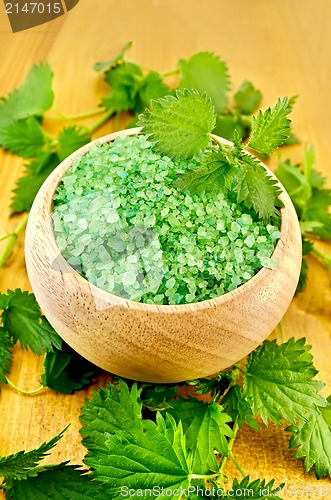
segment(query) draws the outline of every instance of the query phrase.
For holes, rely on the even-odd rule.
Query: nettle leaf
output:
[[[111,86],[111,89],[108,96],[102,100],[102,104],[105,108],[118,113],[132,109],[135,104],[135,99],[141,85],[143,79],[143,75],[138,65],[131,63],[124,63],[106,72],[105,77],[106,82]]]
[[[311,198],[311,187],[309,183],[304,175],[301,171],[299,165],[295,165],[291,164],[290,160],[286,160],[279,163],[275,174],[287,191],[290,196],[295,207],[299,215],[300,214],[307,201]]]
[[[307,284],[308,276],[308,269],[309,267],[307,262],[306,259],[302,259],[300,272],[298,284],[296,289],[295,294],[300,293],[304,289]]]
[[[52,449],[62,437],[67,428],[66,426],[59,434],[49,441],[44,443],[36,449],[29,452],[20,451],[15,454],[4,457],[0,457],[0,477],[3,476],[6,483],[10,479],[14,479],[23,480],[29,477],[35,476],[39,473],[36,469],[38,464],[45,456],[49,455],[48,451]]]
[[[311,346],[305,344],[305,339],[296,340],[292,339],[278,346],[275,341],[266,341],[250,355],[246,368],[246,374],[244,378],[244,392],[255,416],[259,414],[266,425],[269,419],[282,426],[282,416],[290,423],[294,423],[298,420],[307,420],[311,414],[318,415],[321,407],[326,405],[324,398],[318,394],[325,384],[313,379],[317,373],[313,363],[313,359],[310,353]]]
[[[226,372],[219,372],[216,376],[212,377],[204,377],[197,379],[186,381],[186,385],[195,386],[194,394],[205,394],[210,393],[210,397],[217,403],[228,388],[231,382],[233,382],[232,378],[230,374]]]
[[[2,315],[3,325],[15,343],[19,341],[22,348],[26,349],[30,348],[37,356],[43,352],[50,351],[54,348],[61,349],[62,340],[48,322],[42,315],[38,304],[33,294],[16,289],[15,291],[8,290],[7,294],[10,299]]]
[[[7,498],[14,500],[30,499],[47,500],[108,500],[110,497],[105,485],[91,479],[88,474],[77,466],[70,466],[65,462],[55,466],[47,466],[35,471],[38,473],[35,477],[30,477],[26,480],[14,480],[10,482],[10,486],[6,492]]]
[[[42,116],[44,112],[52,107],[54,96],[52,89],[52,81],[53,75],[51,67],[48,63],[41,63],[33,66],[26,79],[23,85],[15,90],[0,102],[0,145],[5,138],[4,133],[9,125],[17,120],[23,119],[32,116]]]
[[[61,161],[68,157],[72,153],[92,140],[88,132],[84,128],[75,126],[70,127],[64,127],[60,132],[58,138],[59,143],[59,147],[57,153],[60,161]]]
[[[305,204],[302,211],[301,216],[302,221],[306,223],[310,223],[310,228],[306,227],[306,233],[311,233],[313,237],[327,240],[331,238],[331,216],[328,212],[329,208],[331,205],[331,190],[327,189],[322,189],[312,188],[310,200],[309,198]]]
[[[283,483],[277,487],[274,486],[275,481],[274,479],[267,483],[266,480],[257,479],[253,481],[250,481],[250,477],[247,476],[240,482],[235,478],[230,488],[228,489],[228,493],[223,496],[224,499],[228,499],[243,500],[249,498],[255,500],[263,498],[271,500],[274,499],[281,499],[278,494],[283,488],[286,485]]]
[[[111,87],[108,97],[104,98],[102,103],[107,109],[111,109],[115,112],[127,111],[129,110],[136,114],[141,112],[150,105],[150,100],[161,98],[170,92],[167,86],[163,81],[160,74],[151,70],[145,77],[137,64],[129,63],[124,63],[106,72],[106,81]]]
[[[55,391],[65,394],[71,394],[75,391],[91,383],[91,379],[95,377],[100,373],[100,369],[77,353],[63,341],[61,350],[55,349],[46,353],[44,361],[42,379],[42,385],[46,386]]]
[[[234,164],[229,163],[224,155],[220,152],[212,151],[206,153],[201,161],[201,165],[196,169],[187,173],[182,175],[173,185],[183,191],[188,191],[191,193],[196,193],[206,191],[214,193],[217,193],[221,191],[225,193],[230,189],[234,179],[238,174],[238,167]]]
[[[194,55],[188,60],[181,59],[178,64],[181,74],[179,85],[179,89],[195,89],[201,94],[206,93],[212,100],[216,113],[223,113],[228,100],[227,93],[230,86],[228,68],[225,62],[221,60],[219,56],[208,52],[202,52]]]
[[[132,107],[133,113],[141,113],[145,108],[150,106],[152,100],[158,99],[164,97],[169,93],[169,89],[167,85],[163,82],[161,77],[159,73],[153,71],[147,74],[143,79],[136,95],[134,104]]]
[[[313,465],[317,479],[321,478],[327,474],[331,477],[331,395],[327,400],[327,406],[320,409],[320,414],[311,414],[306,422],[301,422],[288,427],[286,430],[294,433],[289,444],[290,448],[298,447],[294,457],[299,458],[305,457],[305,472],[309,472]]]
[[[237,421],[239,428],[242,428],[245,422],[249,425],[254,429],[259,430],[260,428],[256,421],[254,420],[253,416],[252,411],[249,404],[244,397],[238,384],[234,384],[222,399],[222,404],[224,407],[224,411],[230,416],[233,421]]]
[[[52,153],[48,150],[38,151],[38,155],[25,165],[27,173],[36,175],[41,173],[48,168],[49,163],[53,163],[52,161],[54,158],[54,165],[56,160],[57,165],[59,164],[59,160],[58,156],[54,153]]]
[[[226,437],[233,437],[233,432],[227,423],[231,421],[231,417],[223,412],[223,407],[215,402],[207,403],[197,399],[192,398],[186,399],[182,398],[178,400],[171,401],[171,408],[165,410],[166,414],[171,414],[178,424],[182,423],[187,449],[192,452],[192,471],[197,474],[206,473],[211,469],[217,468],[214,451],[215,450],[223,456],[227,456],[228,452],[228,443]]]
[[[234,100],[239,110],[242,114],[249,115],[256,111],[260,105],[262,100],[262,95],[260,91],[254,87],[252,83],[248,80],[244,80],[234,95]]]
[[[43,183],[52,171],[57,167],[60,161],[56,153],[51,154],[43,152],[40,156],[29,165],[27,167],[27,175],[20,178],[17,182],[17,187],[13,190],[14,196],[10,205],[13,213],[18,213],[30,210],[36,195]]]
[[[128,49],[132,47],[132,41],[128,41],[124,46],[120,51],[120,52],[113,57],[113,58],[108,61],[100,62],[95,63],[93,67],[95,71],[102,71],[114,67],[121,62],[122,62]]]
[[[246,122],[244,123],[242,119],[241,115],[235,115],[228,113],[230,114],[217,115],[216,120],[216,125],[214,129],[213,128],[213,133],[222,137],[229,140],[233,140],[236,134],[240,139],[246,138],[249,134],[250,128]]]
[[[119,380],[119,389],[114,385],[110,383],[107,388],[102,388],[97,392],[93,392],[93,400],[85,400],[85,406],[81,408],[81,415],[80,420],[83,425],[81,431],[84,446],[90,450],[97,448],[105,449],[109,434],[113,434],[122,430],[135,433],[135,429],[140,429],[140,423],[142,408],[142,403],[140,399],[141,390],[134,383],[130,390],[124,381]]]
[[[174,159],[185,159],[193,156],[203,150],[208,146],[210,138],[210,133],[215,125],[215,113],[210,99],[205,95],[201,95],[195,90],[191,91],[186,89],[183,91],[176,91],[176,96],[168,96],[152,102],[153,109],[152,112],[147,110],[140,116],[138,124],[144,127],[142,132],[148,135],[152,141],[155,141],[155,149],[169,156]]]
[[[22,157],[23,158],[29,158],[36,157],[45,144],[45,137],[37,119],[33,117],[30,117],[25,119],[14,121],[2,132],[2,147],[9,150],[9,151]]]
[[[177,397],[177,384],[154,384],[144,383],[140,385],[142,390],[140,397],[142,401],[143,406],[153,411],[160,411],[170,407],[171,401],[169,401]]]
[[[170,499],[180,499],[179,489],[185,490],[190,484],[191,469],[189,456],[185,448],[185,441],[181,423],[177,424],[169,414],[165,419],[158,413],[156,423],[149,420],[140,421],[140,427],[131,432],[127,431],[119,431],[115,434],[108,435],[104,449],[96,448],[89,452],[83,460],[92,470],[91,476],[103,482],[110,488],[111,498],[121,498],[121,493],[117,490],[124,486],[130,490],[130,498],[149,498],[153,488],[162,488],[162,494]]]
[[[281,189],[277,185],[277,181],[270,177],[264,167],[254,158],[246,154],[242,154],[239,161],[241,168],[236,179],[236,183],[234,190],[237,194],[237,199],[238,203],[243,202],[247,208],[253,208],[258,214],[261,219],[266,222],[273,216],[278,217],[279,215],[277,208],[284,205],[278,197],[281,193]]]
[[[323,176],[324,175],[320,172],[314,169],[312,169],[312,173],[310,182],[312,187],[319,189],[323,188],[325,185],[327,181],[327,178]]]
[[[11,337],[5,328],[0,327],[0,383],[7,383],[6,376],[10,371],[11,366],[13,358],[12,351],[14,344]]]
[[[289,160],[279,163],[276,175],[289,193],[299,217],[302,234],[310,235],[316,238],[327,239],[331,239],[331,217],[329,213],[329,208],[331,205],[331,190],[324,188],[325,180],[320,173],[313,169],[314,159],[314,151],[310,148],[306,148],[305,153],[304,172],[301,171],[299,165],[292,165]]]
[[[286,117],[291,111],[289,104],[289,99],[286,97],[279,100],[274,108],[268,108],[265,112],[259,111],[258,115],[253,118],[251,135],[247,146],[262,154],[271,154],[273,150],[282,144],[286,140],[289,135],[290,127],[290,120]]]

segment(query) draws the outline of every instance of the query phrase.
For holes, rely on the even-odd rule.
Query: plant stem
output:
[[[243,477],[246,477],[247,475],[242,467],[234,456],[232,452],[233,451],[229,451],[229,456]]]
[[[239,371],[240,372],[244,375],[247,375],[247,372],[243,369],[237,364],[235,365],[234,365]]]
[[[87,127],[88,131],[92,134],[94,132],[106,122],[114,113],[114,111],[112,110],[108,110],[105,114],[98,119],[94,124],[89,127]]]
[[[215,473],[210,475],[196,474],[192,474],[190,475],[191,479],[210,479],[218,476],[219,474],[220,473]]]
[[[221,483],[224,484],[224,471],[227,461],[230,456],[231,459],[232,450],[236,437],[239,427],[237,423],[237,421],[235,421],[233,429],[233,437],[229,440],[228,449],[228,456],[224,456],[221,462],[221,464],[218,472],[221,479]]]
[[[4,236],[1,238],[0,237],[0,241],[4,241],[6,239],[11,236],[11,233],[8,233],[8,234]]]
[[[6,380],[9,386],[18,392],[23,394],[26,395],[33,395],[38,393],[45,389],[45,386],[42,385],[37,389],[30,391],[26,391],[21,389],[16,386],[6,377]]]
[[[46,139],[48,140],[50,148],[53,149],[57,147],[59,143],[57,138],[51,134],[50,134],[43,130],[43,134]]]
[[[75,115],[68,116],[63,114],[62,112],[56,110],[59,116],[55,117],[56,116],[47,116],[46,114],[45,118],[48,120],[57,121],[70,121],[83,119],[91,117],[100,114],[104,113],[105,110],[102,108],[97,108],[97,109],[87,112]]]
[[[325,266],[329,274],[331,281],[331,256],[323,253],[323,252],[319,250],[314,246],[311,252],[320,258]]]
[[[166,72],[162,74],[161,75],[162,78],[168,77],[169,76],[176,75],[180,73],[180,69],[178,68],[175,69],[167,72]]]
[[[210,135],[211,139],[215,142],[220,146],[223,147],[224,145],[218,138],[217,136],[211,133]]]
[[[8,235],[8,241],[3,251],[0,256],[0,268],[3,267],[9,258],[11,254],[16,243],[18,237],[25,227],[27,223],[29,215],[29,213],[26,213],[14,231]]]
[[[278,327],[280,332],[281,342],[284,343],[285,341],[284,330],[281,322],[279,322]]]

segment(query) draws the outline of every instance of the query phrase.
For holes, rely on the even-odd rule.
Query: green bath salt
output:
[[[260,221],[255,212],[237,203],[235,194],[212,196],[208,193],[196,194],[183,193],[173,185],[179,174],[190,171],[199,165],[199,155],[193,160],[172,161],[169,157],[153,151],[153,145],[144,135],[122,136],[112,142],[92,146],[88,152],[77,158],[67,171],[55,194],[52,217],[56,241],[60,251],[72,267],[90,282],[102,289],[127,299],[153,304],[179,304],[196,302],[217,297],[235,289],[249,280],[263,267],[274,269],[278,264],[272,257],[275,246],[280,236],[279,221],[266,225]]]

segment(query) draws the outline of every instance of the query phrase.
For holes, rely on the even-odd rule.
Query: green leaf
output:
[[[33,203],[35,197],[43,183],[49,175],[58,165],[60,161],[57,154],[42,153],[42,155],[36,160],[31,163],[27,168],[31,173],[20,178],[17,182],[17,186],[13,191],[14,195],[11,204],[12,213],[17,213],[25,211],[29,211]]]
[[[106,81],[111,87],[109,94],[102,102],[103,106],[118,113],[130,110],[134,113],[139,113],[149,106],[151,100],[160,98],[166,95],[169,91],[167,85],[163,82],[160,74],[153,71],[144,76],[138,65],[131,63],[124,63],[106,72]]]
[[[318,480],[327,474],[331,477],[331,396],[328,397],[326,407],[321,409],[319,414],[314,414],[310,415],[307,421],[290,426],[286,430],[294,433],[289,444],[290,448],[298,447],[294,457],[299,458],[305,457],[305,472],[309,472],[313,465]]]
[[[228,163],[227,159],[222,152],[210,151],[204,155],[204,156],[199,167],[192,171],[182,175],[173,185],[183,191],[188,191],[191,193],[196,193],[206,191],[214,193],[217,193],[221,191],[225,193],[230,189],[233,181],[238,174],[238,168],[236,165]]]
[[[74,351],[69,345],[62,341],[62,346],[61,350],[56,349],[46,353],[44,361],[42,379],[42,385],[46,386],[55,391],[65,394],[71,394],[75,391],[91,383],[91,379],[100,373],[100,369]]]
[[[64,127],[59,134],[58,138],[59,144],[58,152],[57,153],[60,161],[61,161],[68,157],[72,153],[92,140],[88,132],[84,128],[75,126],[70,127]]]
[[[32,116],[40,116],[52,106],[54,97],[52,89],[52,81],[53,75],[51,67],[48,63],[41,63],[33,66],[24,83],[21,87],[16,89],[6,98],[2,98],[0,105],[0,145],[5,138],[4,133],[9,125],[17,120],[23,119]]]
[[[92,476],[97,479],[106,483],[110,490],[110,498],[123,498],[123,487],[130,489],[130,498],[150,498],[152,488],[163,488],[162,495],[167,498],[179,500],[180,496],[178,490],[185,490],[190,484],[190,476],[191,472],[189,456],[185,449],[185,442],[181,422],[178,426],[170,415],[165,419],[158,413],[156,423],[149,420],[141,421],[140,426],[132,431],[119,431],[115,434],[108,435],[105,445],[105,449],[96,448],[88,453],[84,459],[84,463],[92,468]]]
[[[142,405],[140,398],[141,389],[137,389],[137,385],[135,383],[130,390],[125,382],[120,379],[119,384],[120,390],[114,385],[110,383],[107,388],[102,388],[97,392],[93,392],[93,400],[86,399],[84,408],[82,406],[80,420],[84,426],[80,431],[83,437],[83,444],[90,450],[97,448],[105,449],[105,444],[109,435],[124,430],[134,433],[136,429],[140,429],[140,424]]]
[[[170,407],[171,401],[169,401],[177,397],[177,384],[154,384],[144,383],[140,385],[142,390],[140,397],[144,406],[150,410],[155,411],[160,411]]]
[[[244,500],[248,498],[254,500],[260,499],[262,498],[271,500],[276,499],[281,499],[278,494],[282,489],[284,487],[284,483],[277,487],[274,486],[275,480],[271,480],[268,484],[265,480],[258,479],[251,482],[249,476],[247,476],[240,482],[235,478],[233,482],[226,495],[221,498],[227,499]]]
[[[305,221],[299,220],[299,224],[301,233],[303,236],[312,236],[313,231],[322,227],[323,227],[323,224],[319,222],[315,221]]]
[[[321,173],[314,169],[312,171],[311,182],[311,186],[315,188],[320,189],[324,187],[326,183],[327,179],[327,178],[322,175]]]
[[[162,79],[159,73],[153,71],[146,75],[142,81],[135,97],[135,101],[132,107],[132,111],[135,113],[141,113],[145,108],[150,106],[152,100],[158,99],[163,97],[169,93],[169,89]]]
[[[302,221],[307,222],[312,222],[316,223],[309,232],[311,232],[312,236],[327,240],[331,238],[331,217],[328,211],[331,204],[331,190],[327,189],[322,189],[312,188],[310,199],[304,205],[301,216]]]
[[[181,59],[179,62],[179,67],[181,74],[179,85],[179,89],[195,89],[201,94],[206,93],[212,100],[216,113],[223,113],[225,107],[227,103],[227,93],[229,89],[229,77],[227,65],[215,54],[207,52],[202,52],[194,55],[188,60]]]
[[[312,356],[310,352],[311,346],[305,344],[305,339],[296,340],[292,339],[278,346],[275,341],[266,341],[250,355],[246,368],[246,374],[244,378],[244,392],[255,416],[259,414],[266,425],[269,419],[282,426],[282,416],[290,423],[294,423],[298,420],[307,420],[310,414],[319,414],[319,406],[325,406],[325,400],[317,393],[323,388],[324,384],[313,379],[317,372],[313,364]]]
[[[217,403],[221,397],[228,388],[232,380],[231,376],[226,372],[219,372],[215,377],[203,378],[187,381],[186,380],[186,384],[191,386],[195,386],[194,394],[205,394],[210,393],[210,397]]]
[[[4,327],[0,327],[0,383],[7,383],[6,376],[9,372],[11,367],[13,357],[12,352],[14,345],[10,335]]]
[[[292,165],[289,159],[280,163],[276,172],[276,175],[287,190],[298,213],[302,234],[327,240],[331,238],[331,217],[329,213],[329,208],[331,205],[331,190],[323,188],[325,180],[320,173],[313,169],[314,159],[314,151],[310,148],[306,149],[305,153],[304,174],[300,169],[300,165]]]
[[[190,91],[186,89],[183,91],[176,91],[176,96],[167,96],[152,102],[153,111],[146,110],[139,118],[139,125],[143,126],[143,133],[149,135],[151,140],[155,142],[155,149],[169,156],[174,159],[184,159],[192,157],[208,146],[210,138],[210,133],[215,124],[215,116],[212,104],[206,95],[200,95],[196,90]]]
[[[119,63],[123,61],[125,54],[126,53],[128,49],[130,49],[132,45],[132,41],[128,41],[124,46],[120,51],[120,52],[113,57],[113,58],[108,61],[102,62],[98,62],[94,64],[93,69],[98,72],[103,70],[112,68],[119,64]]]
[[[237,421],[239,428],[242,428],[245,422],[246,421],[254,430],[259,430],[260,428],[256,421],[254,420],[252,412],[250,406],[244,397],[238,384],[235,384],[225,395],[222,400],[222,404],[224,407],[224,411],[229,415],[233,421]]]
[[[243,202],[246,207],[254,209],[262,220],[266,222],[273,216],[278,217],[279,215],[277,208],[283,206],[282,202],[278,197],[281,191],[274,179],[270,177],[264,167],[254,158],[244,153],[241,157],[239,161],[241,168],[236,180],[236,184],[234,190],[237,194],[237,199],[238,203]]]
[[[274,108],[268,108],[265,112],[259,111],[258,115],[253,118],[251,135],[248,144],[249,147],[262,154],[271,154],[273,150],[282,144],[286,140],[289,135],[290,125],[290,120],[286,117],[291,111],[288,98],[279,99]]]
[[[55,466],[48,466],[41,469],[35,477],[30,477],[26,480],[17,480],[11,481],[11,485],[6,493],[7,497],[13,500],[92,500],[109,500],[110,497],[106,486],[96,481],[92,481],[89,475],[87,475],[85,470],[79,469],[78,466],[69,466],[66,462]]]
[[[308,240],[303,237],[302,240],[302,252],[303,256],[309,255],[314,249],[314,246],[312,242]]]
[[[2,315],[3,325],[15,342],[19,341],[22,348],[26,349],[30,348],[37,356],[43,352],[50,351],[55,347],[61,349],[62,340],[48,322],[42,315],[34,295],[27,292],[22,292],[19,288],[14,291],[8,290],[7,294],[10,298],[7,306]]]
[[[234,100],[237,106],[242,114],[249,115],[256,111],[260,105],[262,100],[262,95],[260,91],[256,89],[250,81],[244,80],[237,91],[234,95]]]
[[[232,114],[225,114],[223,115],[217,115],[216,120],[216,125],[214,129],[213,128],[213,133],[222,137],[229,140],[233,140],[236,134],[237,134],[240,139],[246,138],[249,134],[250,128],[247,124],[242,122],[241,115],[236,116]]]
[[[52,449],[62,437],[67,428],[66,426],[59,434],[49,441],[44,443],[36,449],[29,452],[20,451],[15,454],[4,457],[0,457],[0,476],[4,477],[5,482],[11,478],[21,480],[37,475],[36,466],[45,456],[49,455],[48,451]]]
[[[228,456],[228,443],[226,437],[233,437],[233,432],[227,423],[231,421],[231,417],[223,412],[223,407],[213,402],[209,403],[193,398],[186,399],[182,398],[178,400],[171,401],[171,408],[164,411],[168,414],[171,414],[177,423],[182,423],[184,433],[186,441],[187,450],[192,452],[192,472],[198,474],[207,474],[210,469],[217,469],[217,463],[215,459],[214,449],[223,456]]]
[[[291,198],[294,205],[299,215],[300,215],[303,208],[311,196],[311,187],[309,183],[304,175],[301,171],[299,165],[293,165],[290,160],[286,160],[279,163],[275,174],[282,184],[288,193]]]
[[[44,151],[39,151],[38,156],[25,165],[27,173],[36,175],[42,173],[48,169],[49,162],[50,163],[58,165],[60,161],[58,157],[55,153],[51,153],[48,149]]]
[[[298,284],[296,289],[295,294],[300,293],[306,286],[308,278],[308,267],[309,267],[307,262],[306,259],[302,259],[302,260],[299,279]]]
[[[107,109],[112,110],[117,113],[129,110],[134,108],[136,96],[140,88],[143,79],[143,75],[139,67],[132,63],[124,63],[106,72],[105,77],[106,82],[111,86],[111,89],[108,96],[102,100],[102,105]]]
[[[2,132],[2,147],[11,151],[12,153],[17,154],[23,158],[30,158],[35,157],[39,154],[45,143],[44,133],[35,117],[30,117],[25,119],[14,121]]]

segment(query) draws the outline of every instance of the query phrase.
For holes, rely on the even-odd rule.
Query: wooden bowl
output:
[[[298,221],[292,202],[284,189],[281,198],[285,206],[281,211],[281,235],[273,255],[279,266],[273,270],[263,268],[251,279],[237,289],[220,297],[192,304],[174,305],[153,305],[135,302],[113,295],[96,287],[78,274],[67,262],[61,254],[55,242],[51,217],[53,195],[64,174],[76,157],[85,153],[93,145],[115,140],[118,132],[98,139],[84,146],[64,160],[45,181],[35,199],[28,221],[25,250],[27,270],[32,287],[42,311],[60,336],[76,351],[95,364],[112,373],[135,380],[163,383],[177,382],[210,375],[237,362],[257,347],[273,330],[282,318],[291,302],[297,285],[301,263],[301,239]],[[137,134],[140,129],[132,129],[121,133],[128,135]]]

